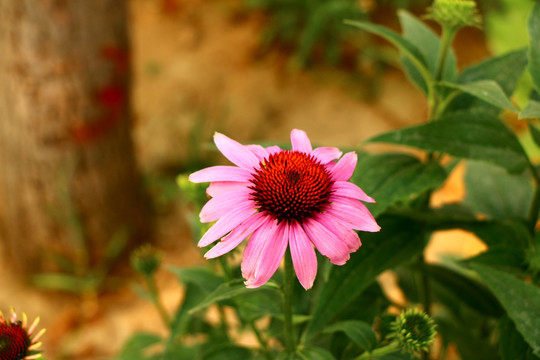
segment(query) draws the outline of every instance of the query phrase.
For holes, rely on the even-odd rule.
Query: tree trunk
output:
[[[118,232],[127,230],[132,236],[144,234],[148,224],[130,135],[129,92],[129,45],[127,33],[127,3],[123,0],[0,0],[0,238],[4,259],[24,273],[42,271],[51,267],[50,255],[64,254],[79,265],[91,266],[101,259],[108,243]]]

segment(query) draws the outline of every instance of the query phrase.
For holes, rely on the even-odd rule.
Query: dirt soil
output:
[[[280,53],[256,55],[263,18],[243,11],[238,0],[130,0],[134,66],[133,106],[135,117],[134,136],[141,168],[148,173],[175,165],[188,163],[195,150],[189,146],[191,136],[199,135],[204,145],[209,142],[214,131],[220,131],[242,142],[266,140],[286,143],[292,127],[306,130],[314,144],[347,147],[357,146],[368,137],[396,128],[425,121],[427,108],[421,93],[409,84],[399,71],[390,69],[378,80],[378,93],[368,101],[356,76],[321,66],[305,71],[290,69]],[[40,315],[42,327],[48,328],[43,340],[46,359],[102,359],[115,355],[128,337],[138,330],[164,334],[157,312],[149,303],[138,298],[130,288],[131,278],[119,285],[117,290],[96,298],[81,299],[56,293],[44,293],[13,279],[6,269],[0,269],[0,309],[5,311],[15,304],[17,311],[26,312],[30,319]],[[175,205],[157,219],[157,244],[165,251],[164,263],[174,265],[189,266],[203,261],[198,250],[194,247],[180,205]],[[162,271],[158,279],[166,309],[173,311],[182,296],[182,290],[172,275]],[[469,36],[459,38],[467,62],[487,55],[479,33],[472,32]],[[434,203],[458,199],[463,196],[459,168],[445,187],[435,195]],[[449,248],[436,245],[445,241],[434,239],[428,252],[435,260],[440,252],[477,252],[482,248],[473,240]],[[389,291],[399,295],[398,291],[389,287]]]

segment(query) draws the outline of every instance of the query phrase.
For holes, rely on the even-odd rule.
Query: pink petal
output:
[[[314,156],[323,164],[325,164],[334,160],[338,159],[342,154],[342,153],[338,148],[330,147],[319,147],[314,149],[311,153]]]
[[[259,162],[263,160],[269,156],[269,154],[267,150],[262,146],[260,145],[253,144],[251,145],[246,145],[245,147],[247,148],[258,158]]]
[[[342,157],[331,170],[331,174],[334,181],[346,181],[350,179],[354,171],[357,161],[357,154],[354,152],[349,152]]]
[[[241,144],[234,140],[220,133],[215,132],[214,137],[214,141],[219,150],[223,153],[223,155],[236,165],[243,168],[250,170],[255,167],[259,165],[259,159],[247,148]]]
[[[246,260],[246,257],[251,258],[246,261],[245,265],[242,261],[242,272],[245,279],[246,288],[256,288],[266,283],[273,275],[279,266],[282,260],[288,244],[288,230],[289,226],[285,221],[278,224],[274,220],[270,231],[263,230],[264,234],[257,238],[257,242],[251,248],[248,252],[248,248],[252,242],[253,236],[249,240],[245,251],[243,260]]]
[[[332,205],[327,208],[326,212],[349,223],[353,229],[364,231],[376,232],[380,230],[380,226],[376,222],[372,215],[363,203],[353,199],[334,195],[329,198]]]
[[[229,252],[235,248],[248,236],[258,228],[262,226],[271,219],[262,213],[255,213],[243,223],[234,229],[203,256],[208,259],[217,257]]]
[[[214,197],[230,192],[238,191],[248,189],[248,186],[252,185],[251,183],[247,182],[222,181],[221,181],[213,182],[207,187],[206,193],[210,196]]]
[[[199,247],[204,247],[212,243],[225,235],[233,229],[248,219],[253,214],[257,211],[251,202],[247,202],[236,205],[227,215],[220,218],[202,237],[198,244]]]
[[[357,251],[361,245],[361,242],[357,233],[347,224],[339,219],[332,216],[327,213],[316,216],[316,220],[318,221],[325,227],[336,235],[347,247],[350,253]]]
[[[350,258],[347,246],[333,233],[316,220],[311,218],[304,221],[302,226],[311,241],[322,255],[328,257],[333,264],[342,265]]]
[[[289,243],[293,265],[299,281],[303,287],[307,290],[312,287],[317,271],[317,260],[315,251],[311,242],[300,225],[296,223],[292,223],[289,229],[290,232],[289,237]]]
[[[313,150],[312,149],[311,143],[307,135],[304,131],[296,129],[293,129],[291,133],[291,140],[292,148],[293,150],[302,152],[309,153]]]
[[[211,199],[203,206],[199,215],[200,217],[200,221],[204,223],[215,221],[228,213],[236,206],[240,203],[253,202],[249,200],[250,194],[250,190],[246,188],[242,189],[244,190],[225,193]],[[251,207],[255,207],[254,202]]]
[[[334,194],[342,196],[360,200],[366,202],[375,203],[375,200],[367,195],[361,188],[354,184],[349,182],[343,181],[336,181],[332,187]]]
[[[237,167],[231,166],[213,166],[198,171],[189,175],[189,181],[196,183],[208,182],[221,181],[234,181],[245,182],[251,179],[252,176],[249,170]]]
[[[275,145],[274,146],[270,146],[266,148],[266,152],[267,151],[269,155],[282,151],[283,151],[279,146]]]

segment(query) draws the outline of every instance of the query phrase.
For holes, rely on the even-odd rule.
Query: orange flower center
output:
[[[325,206],[329,203],[329,198],[331,194],[331,187],[333,183],[328,172],[324,166],[311,155],[296,151],[282,151],[271,155],[260,163],[260,167],[255,172],[251,181],[252,197],[260,211],[266,211],[279,221],[301,221],[312,216],[316,213],[324,211]]]

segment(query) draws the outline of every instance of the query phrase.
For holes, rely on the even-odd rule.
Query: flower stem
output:
[[[532,203],[530,209],[528,218],[531,231],[534,238],[535,229],[539,214],[540,208],[540,177],[535,167],[531,163],[530,169],[534,179],[535,187],[535,191]],[[535,242],[533,240],[532,245],[535,246]]]
[[[382,356],[392,353],[399,349],[399,345],[398,342],[394,341],[389,344],[382,347],[376,349],[370,352],[365,352],[361,355],[354,359],[355,360],[364,360],[375,359]]]
[[[157,286],[153,275],[145,275],[144,277],[148,287],[151,297],[152,301],[158,312],[163,322],[168,329],[171,325],[171,322],[169,316],[164,307],[160,299]]]
[[[296,350],[296,341],[294,333],[292,318],[293,310],[293,298],[294,272],[290,250],[288,248],[285,255],[285,257],[283,280],[283,302],[284,324],[284,332],[286,349],[288,353],[294,353]]]

